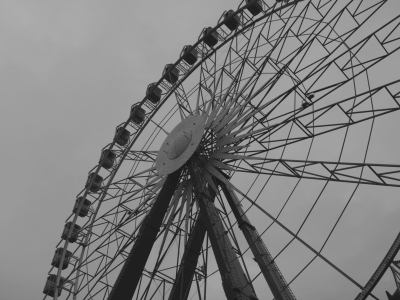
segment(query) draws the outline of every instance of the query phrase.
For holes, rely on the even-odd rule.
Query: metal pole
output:
[[[146,216],[140,228],[138,235],[134,244],[109,295],[108,300],[131,300],[134,294],[141,277],[152,248],[155,241],[169,204],[174,193],[177,187],[182,170],[181,168],[168,176],[155,201],[150,211]]]
[[[198,261],[205,235],[206,231],[202,220],[201,215],[199,215],[194,226],[187,243],[185,246],[185,249],[178,272],[177,276],[168,299],[171,300],[187,300],[191,286],[195,273]]]
[[[264,243],[263,242],[256,229],[251,223],[243,210],[241,205],[234,192],[225,184],[218,180],[218,185],[220,185],[225,196],[234,214],[240,228],[243,233],[250,248],[272,293],[277,300],[294,300],[296,299],[290,288],[287,284],[283,276]]]
[[[222,285],[225,293],[228,300],[256,300],[257,298],[252,288],[247,281],[243,270],[234,251],[225,229],[210,195],[207,189],[204,181],[201,176],[202,173],[194,157],[188,163],[189,172],[194,185],[195,194],[198,201],[204,224],[206,228],[219,269],[222,280]]]

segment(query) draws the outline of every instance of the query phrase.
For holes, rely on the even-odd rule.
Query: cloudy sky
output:
[[[83,187],[87,173],[97,162],[101,148],[111,141],[116,125],[126,120],[131,104],[142,99],[147,84],[158,80],[165,64],[176,61],[183,46],[196,40],[202,29],[209,24],[213,25],[226,8],[235,8],[239,4],[227,0],[211,1],[164,1],[91,1],[1,0],[0,5],[0,86],[2,102],[0,134],[2,138],[1,165],[2,195],[0,216],[2,241],[0,245],[0,299],[40,298],[56,243],[58,243],[64,221],[69,214],[76,195]]]
[[[64,221],[69,214],[76,195],[84,186],[87,172],[96,165],[102,148],[111,141],[116,125],[126,120],[131,104],[142,100],[147,84],[158,80],[165,64],[175,62],[184,44],[193,44],[204,27],[214,25],[224,10],[236,8],[240,1],[224,0],[181,1],[175,0],[135,1],[120,0],[110,1],[99,0],[71,1],[45,0],[0,0],[0,86],[2,107],[0,111],[0,135],[2,139],[1,171],[2,193],[0,216],[0,270],[0,299],[40,299],[55,246],[59,240]]]

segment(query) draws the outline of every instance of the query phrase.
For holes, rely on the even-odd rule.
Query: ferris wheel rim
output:
[[[109,180],[102,191],[104,195],[111,184],[114,177],[129,151],[142,133],[144,129],[149,123],[152,118],[161,107],[169,98],[172,94],[176,88],[186,80],[192,72],[194,72],[203,62],[206,59],[227,43],[232,39],[236,37],[239,33],[239,31],[234,34],[228,39],[227,39],[217,47],[211,49],[210,53],[204,58],[194,67],[190,68],[189,72],[176,83],[167,94],[160,103],[147,120],[140,129],[134,139],[132,140],[124,153],[124,157],[119,160],[114,173],[110,176]],[[177,66],[183,58],[181,56],[173,66]],[[157,82],[157,86],[165,79],[166,75],[165,75]],[[215,30],[220,27],[225,23],[222,22],[212,29]],[[257,22],[266,17],[265,14],[264,16],[252,22],[253,24]],[[108,149],[112,151],[115,141],[113,141]],[[139,107],[146,102],[146,96],[140,103]],[[124,128],[128,125],[130,120],[129,119],[124,123],[123,128]],[[86,187],[84,194],[84,198],[88,192],[89,187]],[[97,167],[96,175],[101,168],[99,164]],[[196,43],[196,45],[203,42],[204,36],[201,40]],[[289,4],[296,4],[301,1],[295,1]],[[247,7],[245,6],[240,9],[242,11]],[[99,204],[102,200],[99,200]],[[240,12],[238,10],[236,13]],[[97,209],[99,209],[99,205]]]
[[[102,190],[103,197],[98,199],[100,204],[104,198],[110,185],[122,163],[132,147],[152,118],[180,85],[198,68],[202,65],[202,63],[217,51],[248,28],[277,11],[298,3],[305,0],[294,0],[293,2],[289,2],[278,9],[274,10],[269,13],[264,13],[264,15],[257,19],[251,20],[239,30],[235,31],[229,38],[225,40],[216,47],[210,48],[206,55],[194,66],[190,68],[186,75],[185,75],[175,84],[172,87],[166,94],[162,101],[151,111],[151,116],[147,118],[147,119],[143,125],[139,127],[139,130],[135,136],[126,148],[122,157],[118,162],[115,168],[115,172],[111,174],[108,181],[105,185]],[[235,12],[234,16],[242,12],[253,3],[250,2]],[[113,142],[103,148],[102,150],[113,150],[115,145],[115,138]],[[125,129],[130,124],[130,116],[125,122],[117,127]],[[203,36],[193,45],[193,49],[204,42],[205,36]],[[212,28],[212,32],[223,26],[226,22],[222,21]],[[82,190],[83,196],[85,199],[90,189],[90,184],[84,189]],[[144,105],[147,100],[147,95],[138,103],[138,107]],[[157,82],[155,86],[157,86],[168,76],[165,73]],[[101,169],[100,164],[95,167],[91,170],[95,170],[96,176]],[[173,65],[174,68],[183,60],[183,55]],[[96,209],[93,220],[100,208],[100,205]]]

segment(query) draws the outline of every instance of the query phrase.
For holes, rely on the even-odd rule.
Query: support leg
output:
[[[195,273],[196,268],[204,239],[206,231],[202,220],[201,215],[199,215],[194,226],[187,243],[185,246],[185,250],[182,259],[180,267],[178,272],[177,277],[170,293],[169,300],[186,300],[189,294],[190,289]]]
[[[156,238],[166,211],[178,184],[181,172],[181,169],[169,175],[159,193],[150,211],[147,215],[140,229],[134,245],[114,285],[108,298],[108,300],[131,300],[134,294]]]
[[[260,268],[263,275],[269,286],[276,300],[295,300],[296,298],[288,286],[283,276],[266,247],[254,226],[253,227],[245,214],[240,203],[233,190],[232,190],[219,180],[218,183],[221,187],[226,198],[234,214],[239,226],[242,231]]]
[[[192,158],[188,164],[190,174],[195,188],[194,190],[199,203],[200,210],[205,227],[206,227],[211,244],[219,269],[222,279],[222,283],[226,296],[228,300],[253,300],[257,299],[252,288],[246,279],[245,275],[233,249],[232,245],[227,235],[222,222],[220,219],[211,197],[201,176],[201,173],[196,161]]]

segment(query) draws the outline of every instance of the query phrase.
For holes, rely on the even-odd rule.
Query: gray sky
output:
[[[0,250],[0,299],[42,298],[42,291],[56,244],[59,240],[64,221],[70,213],[75,197],[84,186],[87,172],[97,164],[101,148],[111,142],[116,125],[126,120],[131,104],[142,100],[147,84],[158,80],[165,64],[175,62],[184,44],[193,44],[204,27],[214,26],[224,10],[236,8],[240,1],[217,0],[153,1],[74,1],[1,0],[0,5],[0,86],[2,108],[0,112],[0,135],[3,139],[1,156],[2,208],[0,212],[0,235],[2,239]],[[395,219],[394,211],[399,212],[399,207],[393,197],[379,213],[390,215],[391,220]],[[384,147],[383,152],[390,157],[398,155],[397,148]],[[387,275],[386,280],[391,283],[392,293],[394,286]],[[370,194],[379,197],[379,190]],[[392,130],[392,134],[397,135],[399,130]],[[384,128],[377,132],[387,133]],[[357,208],[352,212],[357,216]],[[370,210],[374,211],[375,207],[371,205]]]
[[[1,154],[2,208],[0,212],[2,242],[0,248],[0,299],[40,298],[55,247],[59,240],[64,221],[70,213],[75,197],[84,185],[87,172],[97,163],[101,148],[111,141],[116,126],[127,118],[131,104],[142,99],[147,84],[159,79],[165,64],[175,61],[184,45],[195,42],[203,27],[214,25],[224,9],[238,7],[227,0],[213,1],[58,1],[2,0],[0,6],[0,84],[2,102],[0,134],[3,140]]]

